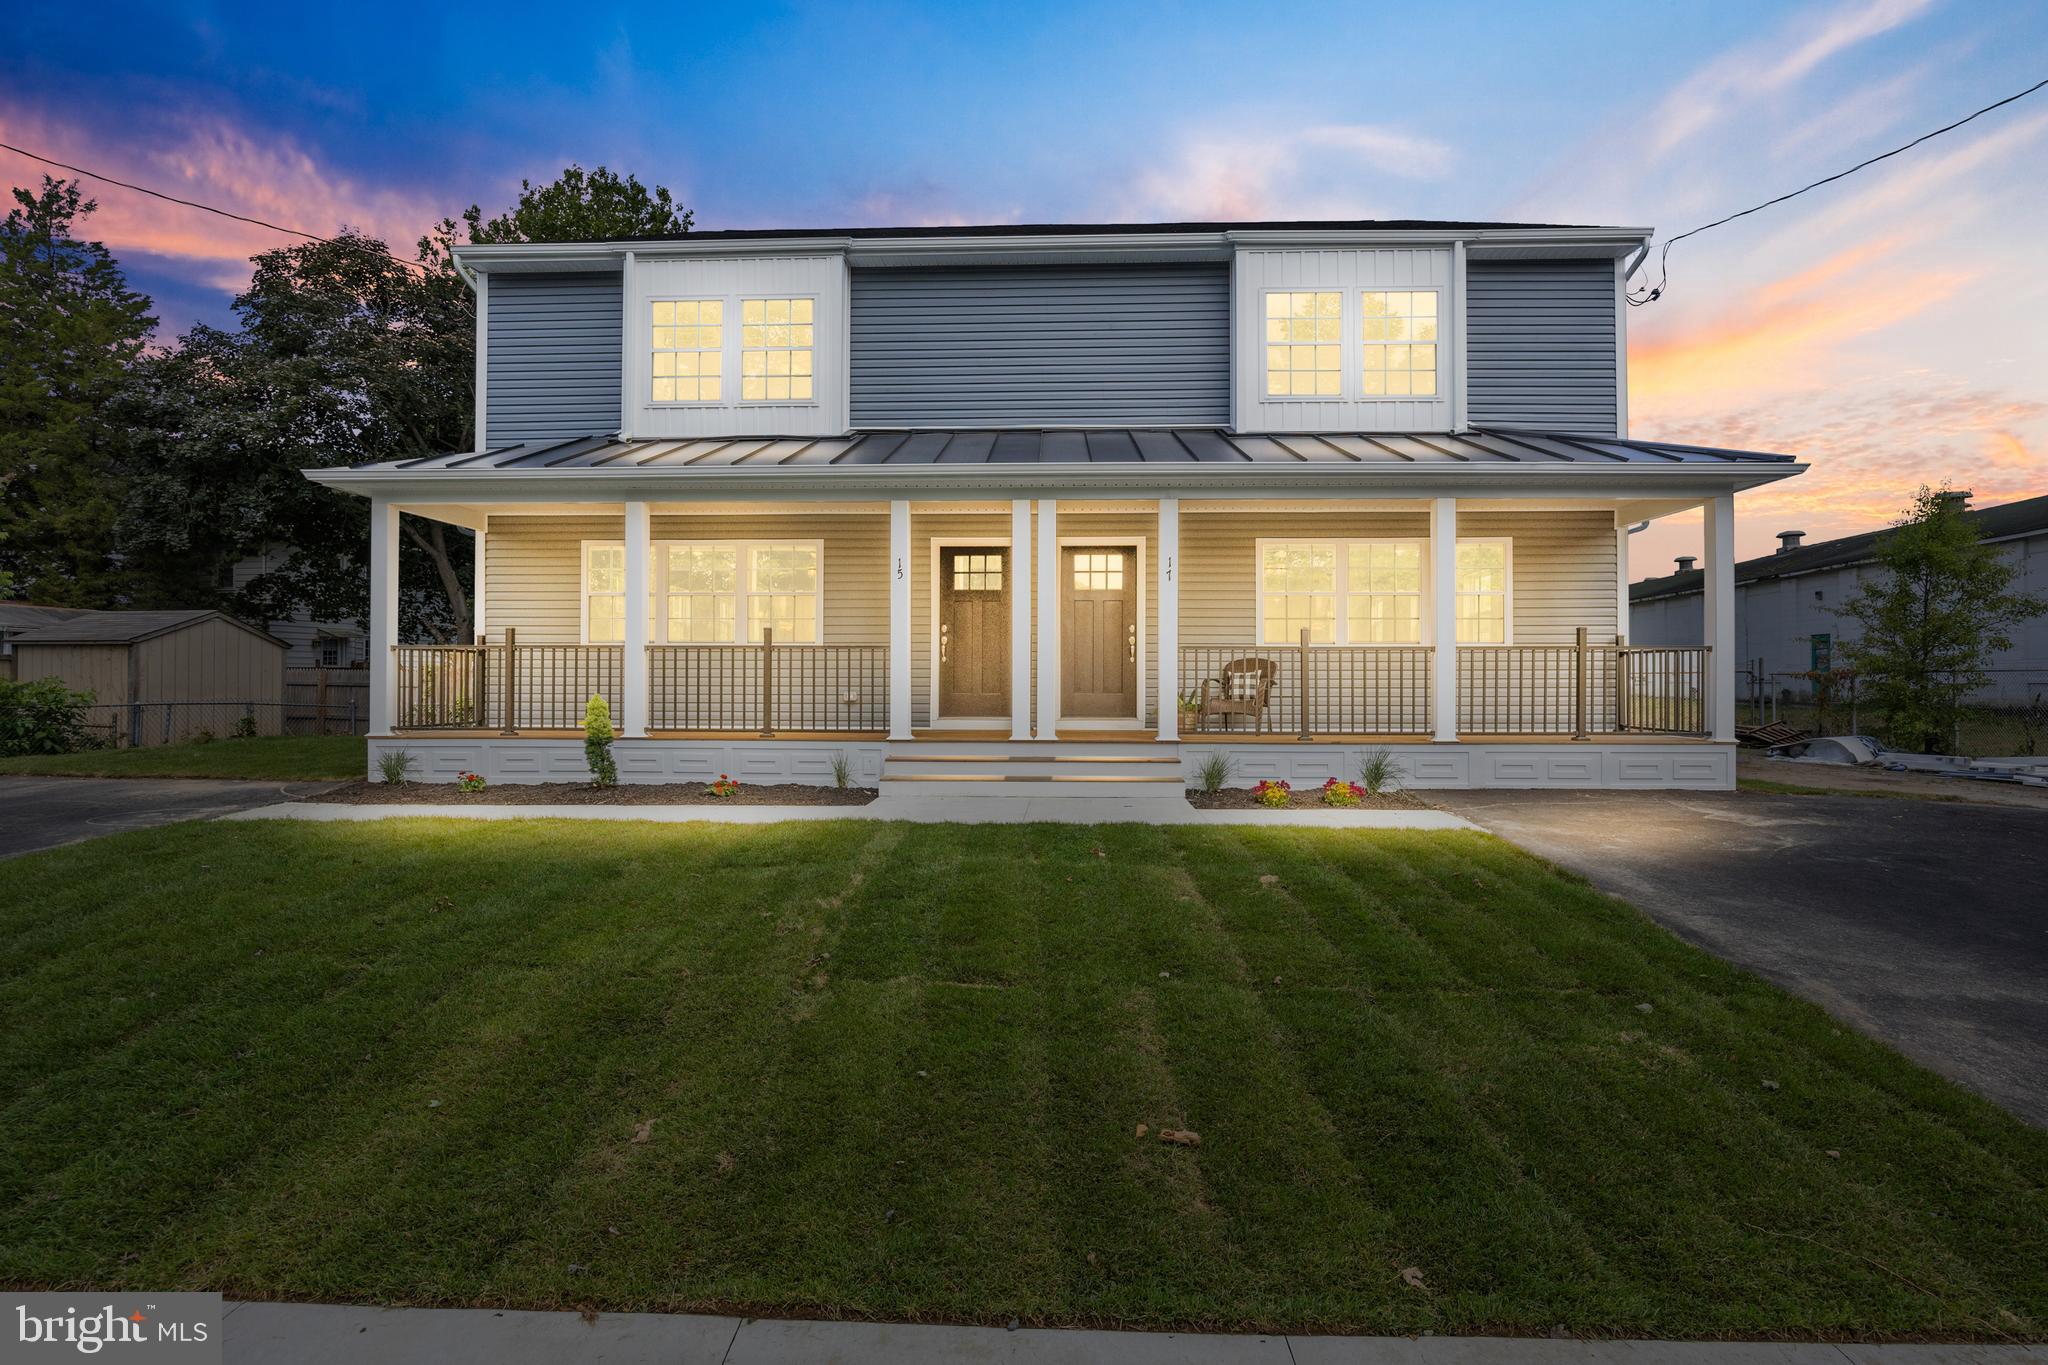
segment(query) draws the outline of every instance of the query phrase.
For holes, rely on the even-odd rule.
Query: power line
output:
[[[168,202],[281,233],[320,243],[355,247],[381,256],[407,268],[419,270],[425,276],[434,272],[424,263],[399,257],[380,245],[373,245],[361,239],[325,237],[170,194],[57,160],[11,144],[0,142],[0,148],[57,168]]]
[[[1679,234],[1664,242],[1660,254],[1660,277],[1657,285],[1645,292],[1631,292],[1625,295],[1630,306],[1641,306],[1660,298],[1668,282],[1668,258],[1671,248],[1679,241],[1760,211],[1844,178],[1881,161],[1900,154],[2047,87],[2047,78],[2026,89],[1990,104],[1956,121],[1922,135],[1898,147],[1869,158],[1841,171],[1800,188]]]

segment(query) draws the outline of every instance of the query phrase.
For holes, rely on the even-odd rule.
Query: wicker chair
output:
[[[1211,716],[1222,718],[1226,731],[1233,717],[1243,716],[1253,719],[1255,732],[1270,729],[1269,701],[1279,667],[1273,660],[1247,657],[1233,660],[1223,666],[1219,676],[1202,680],[1196,712],[1196,729],[1206,729]]]

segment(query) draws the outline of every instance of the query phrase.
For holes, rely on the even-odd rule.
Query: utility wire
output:
[[[315,242],[356,247],[427,275],[433,273],[432,268],[422,262],[405,259],[390,252],[388,248],[355,238],[329,238],[173,195],[56,160],[24,148],[0,142],[0,148],[48,165],[175,204]]]
[[[1660,276],[1657,286],[1646,291],[1631,291],[1625,296],[1630,306],[1641,306],[1657,300],[1664,293],[1668,280],[1668,257],[1671,249],[1677,242],[1773,206],[1844,178],[1881,161],[1900,154],[1943,134],[1954,130],[1982,116],[2048,87],[2047,78],[2022,91],[1999,100],[1947,125],[1924,134],[1903,145],[1869,158],[1844,170],[1787,193],[1674,236],[1663,243],[1659,259]]]

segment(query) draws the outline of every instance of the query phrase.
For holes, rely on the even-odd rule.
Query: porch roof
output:
[[[859,431],[832,437],[772,436],[628,439],[606,434],[509,444],[487,449],[352,466],[350,471],[368,474],[521,473],[607,471],[725,470],[764,474],[875,467],[1148,465],[1167,469],[1198,465],[1228,468],[1321,466],[1333,471],[1360,466],[1433,466],[1446,473],[1464,465],[1504,470],[1570,466],[1730,467],[1794,465],[1790,455],[1613,437],[1492,427],[1453,433],[1307,433],[1247,434],[1207,428],[1078,428]]]

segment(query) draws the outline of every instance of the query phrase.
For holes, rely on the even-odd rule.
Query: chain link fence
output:
[[[1824,682],[1813,673],[1767,670],[1758,659],[1738,670],[1738,721],[1749,725],[1784,724],[1817,736],[1855,734],[1870,735],[1890,746],[1882,715],[1873,708],[1856,672],[1840,669]],[[1990,670],[1994,681],[1984,692],[1998,698],[1964,703],[1956,719],[1951,752],[1982,757],[2020,756],[2048,752],[2048,680],[2041,681],[2041,670]]]
[[[84,709],[87,734],[105,747],[130,748],[238,737],[339,735],[367,735],[367,715],[359,699],[326,701],[142,701],[119,704],[94,704]]]

